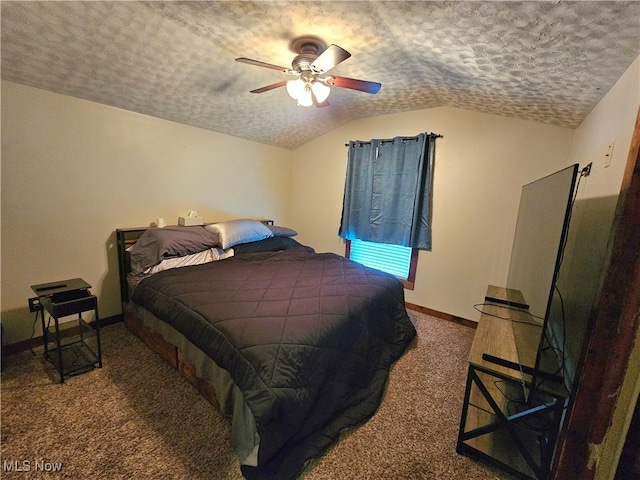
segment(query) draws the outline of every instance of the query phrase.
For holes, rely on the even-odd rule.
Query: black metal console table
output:
[[[531,372],[535,363],[538,343],[542,334],[542,325],[538,325],[524,309],[507,309],[499,299],[509,300],[510,304],[525,304],[520,292],[489,285],[485,306],[477,328],[469,358],[468,374],[457,445],[458,453],[478,456],[500,467],[511,474],[524,480],[545,480],[549,478],[564,407],[567,401],[567,394],[562,383],[552,376],[535,390],[535,396],[531,397],[532,377]]]

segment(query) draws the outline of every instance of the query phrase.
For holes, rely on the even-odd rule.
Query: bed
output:
[[[299,476],[308,461],[319,456],[337,440],[344,429],[361,424],[372,416],[381,402],[391,365],[402,355],[416,334],[405,309],[403,286],[397,278],[363,266],[333,253],[318,253],[294,240],[294,230],[252,220],[238,220],[205,226],[116,230],[118,240],[120,279],[125,325],[187,378],[231,420],[233,445],[246,479],[292,479]]]

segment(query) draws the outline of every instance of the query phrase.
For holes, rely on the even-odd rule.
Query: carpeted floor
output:
[[[53,367],[40,356],[28,352],[5,359],[1,384],[1,430],[2,478],[143,479],[242,479],[240,469],[231,448],[229,424],[190,384],[127,331],[122,323],[103,328],[103,368],[79,375],[59,384]],[[368,423],[349,432],[322,457],[310,463],[302,476],[303,480],[368,479],[512,479],[508,475],[456,453],[455,448],[466,375],[466,363],[474,331],[450,322],[410,311],[417,325],[418,337],[407,352],[393,367],[386,395],[380,409]]]

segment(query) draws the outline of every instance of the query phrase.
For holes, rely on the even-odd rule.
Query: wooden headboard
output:
[[[118,259],[121,300],[124,304],[129,302],[129,291],[127,279],[127,275],[131,270],[128,248],[134,245],[143,233],[150,228],[158,228],[151,226],[146,227],[120,228],[116,230]],[[272,225],[275,223],[270,219],[260,219],[261,222],[268,225]],[[204,225],[212,224],[218,222],[211,222]]]

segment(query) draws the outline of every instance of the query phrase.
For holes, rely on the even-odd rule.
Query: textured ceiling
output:
[[[293,149],[355,119],[439,106],[450,106],[575,128],[640,53],[640,2],[537,2],[380,2],[264,2],[227,1],[207,2],[19,2],[1,1],[2,79],[289,149]],[[383,83],[378,95],[333,87],[326,109],[297,107],[284,88],[254,95],[248,91],[288,78],[279,72],[233,61],[240,56],[289,67],[295,54],[288,48],[293,40],[310,34],[347,49],[353,56],[333,69],[333,74]]]

